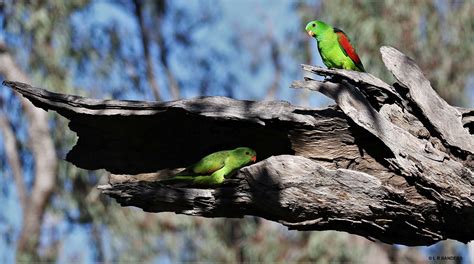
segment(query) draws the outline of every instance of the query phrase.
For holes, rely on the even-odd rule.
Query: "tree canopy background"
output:
[[[16,68],[35,85],[59,92],[98,98],[137,100],[171,100],[206,95],[218,95],[251,100],[287,100],[294,104],[316,107],[331,103],[318,95],[288,89],[290,82],[301,78],[300,63],[322,65],[315,41],[307,36],[304,27],[307,22],[317,18],[343,29],[356,47],[367,71],[387,81],[391,78],[384,68],[378,50],[381,45],[392,45],[415,59],[440,95],[451,104],[472,107],[474,100],[474,60],[472,44],[474,40],[474,4],[473,0],[461,1],[373,1],[369,0],[347,1],[215,1],[205,0],[193,1],[97,0],[45,1],[7,0],[0,3],[0,54],[13,60],[1,60],[0,77],[7,78]],[[49,176],[54,183],[53,188],[38,194],[46,199],[41,205],[32,203],[38,156],[42,154],[32,151],[35,135],[22,103],[12,91],[3,87],[0,91],[0,136],[0,261],[9,263],[17,259],[68,262],[82,262],[151,261],[161,263],[204,260],[233,262],[240,261],[274,261],[362,262],[377,259],[397,261],[427,261],[427,255],[458,255],[469,261],[466,245],[448,241],[422,249],[378,244],[356,236],[335,232],[305,232],[289,231],[277,224],[253,217],[241,219],[209,219],[164,213],[148,214],[134,208],[123,208],[99,193],[95,186],[106,181],[107,172],[78,169],[63,160],[77,138],[67,128],[67,121],[53,114],[48,114],[47,123],[56,153],[57,166]],[[28,231],[28,242],[22,236],[27,221],[38,222],[39,230]],[[32,205],[37,206],[36,215],[24,214]],[[18,158],[16,163],[9,153],[16,153]]]

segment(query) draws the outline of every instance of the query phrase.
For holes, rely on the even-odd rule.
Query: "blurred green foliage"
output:
[[[465,88],[473,89],[472,84],[467,88],[467,79],[473,76],[474,68],[474,50],[472,46],[474,39],[474,1],[422,0],[415,0],[399,1],[391,0],[383,1],[361,0],[349,1],[336,0],[332,1],[305,1],[301,2],[302,15],[305,21],[317,18],[343,30],[349,35],[361,58],[367,71],[385,80],[393,80],[393,78],[385,68],[380,56],[379,49],[383,44],[395,47],[415,60],[431,82],[432,86],[446,100],[452,105],[466,106],[471,102],[467,101]]]

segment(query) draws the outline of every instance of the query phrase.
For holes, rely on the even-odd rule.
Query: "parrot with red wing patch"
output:
[[[324,64],[329,68],[337,68],[365,72],[364,66],[346,34],[342,30],[332,27],[321,21],[315,20],[308,23],[306,27],[308,34],[316,39],[318,44],[318,49]]]

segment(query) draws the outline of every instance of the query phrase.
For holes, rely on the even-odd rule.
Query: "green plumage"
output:
[[[310,22],[309,22],[305,28],[309,35],[315,38],[318,43],[318,49],[324,64],[329,68],[337,68],[364,72],[365,70],[359,57],[352,45],[351,45],[348,36],[342,31],[332,27],[321,21],[315,20]]]
[[[251,162],[256,160],[256,152],[250,148],[240,147],[233,150],[227,150],[216,152],[206,156],[196,163],[190,166],[173,177],[172,178],[160,181],[166,183],[187,182],[194,185],[215,185],[221,183],[234,172]]]

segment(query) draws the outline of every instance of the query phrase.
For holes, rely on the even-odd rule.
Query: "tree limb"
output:
[[[154,38],[158,48],[159,52],[159,60],[164,71],[168,82],[168,89],[172,99],[177,101],[180,97],[180,88],[178,82],[175,77],[170,67],[168,62],[169,52],[168,45],[165,41],[165,36],[164,38],[162,26],[163,22],[163,18],[166,14],[168,9],[166,1],[155,1],[153,6],[154,12],[154,23],[156,26],[153,30],[154,34]]]
[[[17,139],[14,132],[8,119],[3,112],[0,112],[0,126],[3,136],[3,140],[5,147],[5,153],[12,172],[19,198],[22,208],[26,208],[27,204],[27,193],[23,177],[23,168],[20,160],[19,149],[17,142]]]
[[[286,155],[269,158],[254,165],[244,168],[231,180],[225,185],[212,189],[184,189],[164,186],[156,182],[125,182],[101,187],[103,192],[113,197],[124,206],[136,206],[150,212],[172,211],[179,213],[212,217],[241,217],[245,215],[256,215],[282,223],[291,229],[304,230],[320,230],[335,229],[378,239],[389,243],[418,244],[430,243],[443,239],[443,235],[428,226],[440,224],[427,219],[422,210],[436,210],[436,203],[427,200],[417,204],[404,200],[402,193],[395,189],[384,185],[378,178],[365,173],[344,169],[329,170],[308,158]]]
[[[465,242],[474,238],[474,184],[472,157],[468,144],[452,146],[449,139],[455,131],[468,131],[464,118],[469,118],[472,110],[451,108],[463,114],[452,117],[452,126],[459,126],[449,131],[434,130],[433,116],[424,114],[414,107],[402,85],[389,85],[369,74],[338,70],[329,70],[304,65],[303,69],[327,76],[327,80],[321,82],[308,79],[293,83],[293,88],[305,88],[319,91],[335,100],[338,106],[324,109],[310,109],[294,106],[284,102],[262,102],[240,101],[222,97],[207,97],[169,102],[105,101],[58,94],[17,82],[4,83],[21,93],[39,107],[54,110],[71,120],[70,128],[78,134],[80,140],[67,157],[70,162],[87,169],[104,168],[113,173],[108,185],[99,186],[103,192],[113,197],[124,206],[135,206],[151,212],[165,211],[210,217],[239,217],[253,215],[276,221],[296,230],[340,230],[387,242],[411,245],[428,245],[440,240],[450,238]],[[204,188],[169,186],[160,184],[157,180],[173,174],[173,169],[189,165],[209,152],[245,145],[256,149],[260,162],[242,169],[220,186]],[[384,60],[412,63],[401,53],[386,53],[382,50]]]
[[[277,92],[281,82],[283,69],[282,68],[281,57],[278,44],[274,38],[271,38],[270,42],[271,52],[272,64],[274,67],[274,74],[271,83],[266,90],[265,96],[264,100],[273,100],[276,98]]]
[[[47,113],[37,108],[30,102],[24,98],[21,98],[21,102],[29,122],[28,126],[29,146],[33,155],[35,163],[34,180],[32,189],[28,196],[26,203],[27,207],[23,207],[23,225],[17,246],[19,254],[28,253],[33,256],[37,255],[37,248],[39,244],[39,238],[41,223],[46,207],[56,182],[56,171],[57,161],[55,149],[48,125]],[[0,50],[0,73],[7,78],[28,82],[31,81],[15,62],[10,53],[5,49],[2,53]],[[16,186],[20,189],[26,187]]]
[[[143,50],[143,55],[145,59],[146,64],[145,65],[146,77],[149,84],[152,92],[155,98],[155,100],[160,101],[162,100],[161,95],[160,88],[156,79],[155,75],[155,71],[149,47],[149,33],[145,25],[143,13],[143,4],[144,4],[142,0],[133,0],[135,11],[135,15],[140,29],[142,50]]]
[[[420,109],[425,119],[432,125],[434,130],[439,134],[440,138],[448,144],[461,150],[466,151],[470,154],[474,154],[474,141],[472,136],[467,130],[463,128],[460,112],[438,96],[431,86],[429,81],[423,74],[420,69],[413,60],[404,55],[396,49],[389,47],[382,47],[381,50],[383,62],[401,84],[408,89],[409,97],[406,98]]]

